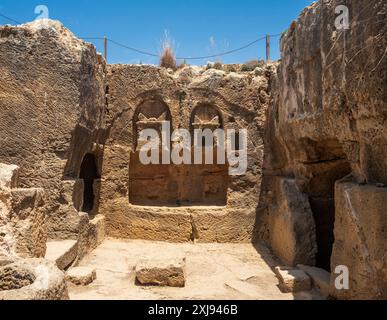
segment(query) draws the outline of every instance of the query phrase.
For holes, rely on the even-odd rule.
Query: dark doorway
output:
[[[344,159],[339,159],[312,165],[315,171],[314,176],[309,185],[309,200],[315,221],[316,229],[316,238],[318,251],[316,257],[316,266],[331,272],[331,257],[335,239],[334,236],[335,214],[335,182],[350,174],[351,170],[349,162]]]
[[[335,219],[335,183],[351,173],[351,166],[348,160],[340,142],[336,139],[332,139],[321,141],[313,141],[309,139],[303,139],[305,149],[309,157],[308,162],[305,162],[302,169],[308,182],[304,186],[304,192],[309,195],[309,200],[315,222],[316,232],[317,251],[316,258],[316,266],[325,270],[331,273],[331,260],[335,239],[334,235]]]
[[[95,180],[99,178],[95,155],[91,154],[86,154],[82,162],[80,172],[80,179],[84,179],[84,188],[83,205],[82,212],[92,213],[94,206],[94,201],[95,197],[93,188]]]
[[[311,207],[313,213],[316,226],[316,238],[318,250],[316,257],[316,266],[325,270],[331,273],[331,258],[333,246],[335,240],[334,235],[335,212],[334,197],[321,198],[311,197],[309,199]]]

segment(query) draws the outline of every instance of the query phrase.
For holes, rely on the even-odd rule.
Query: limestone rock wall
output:
[[[386,5],[384,0],[346,0],[350,15],[350,30],[335,29],[337,0],[320,0],[304,10],[281,39],[282,63],[242,73],[187,66],[175,72],[153,66],[121,65],[107,66],[93,46],[78,39],[58,22],[47,20],[14,27],[0,26],[0,163],[6,164],[3,171],[0,164],[0,253],[37,257],[44,256],[46,239],[77,239],[82,247],[80,258],[107,236],[123,238],[170,241],[241,242],[262,239],[270,242],[275,253],[288,265],[306,264],[318,266],[332,272],[331,295],[340,298],[386,298],[386,207],[387,172]],[[243,176],[229,176],[226,166],[168,166],[144,167],[138,162],[138,131],[146,125],[158,126],[163,120],[171,120],[172,130],[202,127],[247,130],[248,169]],[[338,265],[348,266],[350,273],[350,289],[345,291],[334,290],[334,271]],[[86,155],[95,160],[95,170],[81,178],[81,168]],[[89,215],[81,212],[85,201],[95,201],[96,206]],[[82,196],[87,188],[93,194],[89,198]]]
[[[241,74],[197,67],[186,67],[175,72],[152,66],[139,66],[113,65],[108,67],[108,101],[107,126],[109,131],[105,149],[101,185],[100,212],[106,216],[107,235],[115,237],[175,241],[181,242],[195,240],[209,242],[237,242],[250,241],[255,233],[260,232],[261,224],[257,217],[263,162],[263,142],[267,105],[269,100],[268,85],[274,66],[268,66],[254,72]],[[248,168],[245,175],[232,177],[220,166],[208,168],[189,166],[161,166],[157,168],[150,166],[143,168],[135,161],[137,123],[141,124],[140,118],[158,118],[164,116],[172,122],[172,130],[179,128],[191,130],[196,110],[202,110],[196,115],[207,121],[220,121],[223,129],[248,129]],[[150,205],[159,201],[160,205],[156,208]],[[136,174],[132,174],[139,166],[141,170]],[[203,200],[203,193],[210,196]],[[140,204],[133,201],[139,199]]]
[[[19,26],[0,26],[0,162],[19,165],[20,169],[20,186],[24,188],[33,187],[40,187],[46,190],[45,211],[47,215],[47,224],[49,237],[55,239],[77,237],[79,218],[77,211],[61,206],[62,179],[78,179],[81,162],[86,152],[101,154],[99,146],[104,126],[105,100],[105,62],[96,52],[95,47],[78,39],[58,22],[49,20],[42,20]]]
[[[42,208],[45,196],[43,188],[31,188],[25,189],[18,188],[18,180],[19,168],[16,166],[5,165],[0,163],[0,259],[4,257],[40,258],[44,257],[46,250],[47,232],[45,212]]]
[[[281,39],[281,61],[273,87],[273,101],[269,113],[266,144],[265,173],[264,185],[269,216],[278,216],[279,207],[273,199],[277,191],[272,177],[281,176],[295,179],[300,191],[308,196],[315,222],[317,254],[316,261],[333,271],[337,265],[346,265],[350,272],[350,290],[345,292],[333,291],[333,296],[349,298],[386,298],[386,247],[387,239],[385,226],[387,218],[386,204],[380,199],[387,183],[387,132],[386,47],[387,43],[386,2],[381,0],[360,1],[354,0],[346,1],[350,16],[350,30],[335,30],[335,8],[344,3],[335,0],[325,1],[321,0],[306,8]],[[346,177],[347,185],[337,182]],[[311,214],[304,211],[305,219],[309,219]],[[280,249],[275,251],[284,259]],[[314,229],[310,228],[308,233],[312,234]]]

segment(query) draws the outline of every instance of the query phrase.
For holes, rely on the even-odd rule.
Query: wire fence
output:
[[[216,54],[199,56],[177,56],[176,59],[181,60],[201,60],[208,59],[217,58],[233,54],[246,49],[262,41],[268,42],[269,39],[278,37],[282,34],[275,34],[273,35],[266,35],[255,40],[241,47],[223,52],[220,52]],[[92,40],[99,40],[108,42],[120,47],[139,54],[152,57],[160,57],[160,54],[150,52],[138,49],[119,42],[109,38],[103,37],[79,37],[82,39],[87,41]]]
[[[269,62],[270,60],[270,50],[271,46],[270,43],[271,39],[280,37],[282,33],[276,34],[268,34],[264,36],[258,38],[240,47],[215,54],[206,55],[198,56],[177,56],[176,59],[179,60],[189,61],[211,59],[217,58],[218,59],[221,57],[228,56],[247,49],[261,42],[266,41],[266,61]],[[155,58],[159,58],[160,54],[136,48],[107,37],[80,37],[80,39],[87,41],[103,41],[104,45],[104,56],[107,61],[107,50],[108,42],[118,47],[125,49],[143,56],[146,56]],[[1,17],[9,21],[20,25],[22,23],[0,12],[0,17]]]

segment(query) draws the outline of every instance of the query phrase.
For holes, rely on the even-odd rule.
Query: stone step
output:
[[[298,269],[285,267],[275,267],[275,273],[280,282],[279,287],[283,293],[295,293],[303,291],[311,291],[311,280],[309,276],[303,271]]]
[[[49,241],[47,244],[47,249],[45,259],[55,262],[59,269],[66,270],[74,262],[77,257],[78,253],[78,240],[66,240],[62,241]]]
[[[303,265],[297,265],[298,268],[306,273],[311,277],[313,285],[317,288],[324,297],[328,297],[330,294],[330,280],[331,276],[330,273],[325,270],[319,268]]]

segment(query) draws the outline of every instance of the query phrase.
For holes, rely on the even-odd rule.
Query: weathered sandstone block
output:
[[[295,293],[302,291],[307,291],[311,290],[311,279],[304,271],[297,269],[285,267],[276,267],[275,272],[280,282],[280,288],[285,294],[290,292]]]
[[[62,182],[61,197],[66,204],[73,205],[74,207],[77,211],[81,211],[82,209],[83,204],[84,182],[82,179],[77,179],[75,180],[66,180]]]
[[[27,219],[35,209],[43,205],[44,201],[44,190],[40,188],[30,188],[28,189],[14,189],[11,191],[12,203],[12,208],[15,213],[17,213],[18,218],[22,220]]]
[[[331,276],[330,273],[325,270],[319,268],[303,265],[297,265],[297,268],[304,271],[312,280],[313,285],[318,289],[323,296],[328,297],[330,294],[330,280]]]
[[[106,230],[105,224],[106,218],[102,215],[97,215],[97,216],[93,218],[90,222],[90,227],[89,225],[90,230],[89,237],[90,237],[91,249],[94,249],[98,247],[105,239],[106,235],[105,228]]]
[[[342,299],[368,299],[372,298],[383,299],[387,299],[387,217],[386,213],[387,203],[387,187],[380,187],[369,185],[360,185],[350,182],[344,181],[336,183],[336,212],[335,235],[335,242],[332,259],[332,270],[334,271],[337,266],[344,266],[348,267],[349,273],[349,290],[335,290],[334,281],[336,277],[332,277],[331,287],[333,296]]]
[[[77,263],[90,252],[98,247],[102,243],[106,236],[105,229],[105,217],[101,215],[98,215],[91,220],[88,214],[83,212],[79,212],[80,220],[79,232],[78,245],[78,252]]]
[[[54,263],[41,259],[28,259],[26,260],[16,260],[15,262],[0,268],[0,300],[67,300],[68,298],[67,286],[65,280],[64,273],[59,270]]]
[[[47,260],[55,262],[57,266],[60,270],[64,270],[70,266],[76,259],[78,255],[78,240],[65,240],[63,241],[51,241],[47,242],[47,251],[45,257]]]
[[[5,188],[9,189],[16,188],[18,185],[19,172],[20,168],[18,166],[12,165],[7,165],[0,163],[0,188]]]
[[[11,189],[7,191],[7,189],[0,190],[0,194],[3,193],[4,200],[0,206],[0,228],[3,232],[0,238],[0,247],[11,255],[15,255],[26,258],[43,257],[45,253],[47,236],[45,220],[45,216],[42,210],[42,206],[44,203],[44,191],[40,188],[33,188],[29,189]]]
[[[135,270],[136,274],[136,281],[141,285],[169,286],[170,287],[185,287],[185,258],[178,258],[166,257],[164,258],[144,259],[140,261],[137,265]]]
[[[86,286],[92,283],[96,278],[96,270],[90,268],[84,267],[76,267],[71,269],[66,272],[66,281],[67,281],[79,286]]]
[[[271,90],[273,99],[269,112],[265,145],[266,153],[265,171],[269,180],[274,176],[294,177],[300,191],[305,194],[311,206],[315,223],[317,248],[315,260],[317,265],[333,273],[337,265],[349,266],[350,278],[350,290],[336,291],[333,295],[340,298],[360,298],[379,299],[386,296],[386,262],[383,256],[386,251],[386,207],[384,190],[376,187],[387,184],[387,122],[385,50],[387,39],[384,35],[387,28],[385,21],[387,7],[384,0],[369,0],[365,6],[361,1],[349,0],[345,3],[350,13],[350,29],[338,30],[334,24],[338,16],[334,10],[343,3],[339,0],[325,1],[321,0],[307,7],[281,38],[281,62],[272,80]],[[281,218],[269,210],[269,219],[282,221],[284,226],[288,225],[287,213]],[[271,233],[273,248],[281,247],[286,241],[276,239],[279,235]],[[354,184],[334,184],[349,175]],[[295,230],[295,238],[304,238],[304,230]],[[278,195],[273,195],[268,205],[279,203]],[[308,253],[305,258],[312,258]]]
[[[277,256],[281,259],[284,264],[291,266],[295,266],[300,263],[313,265],[315,261],[316,248],[315,231],[315,227],[312,213],[307,196],[302,193],[293,179],[277,178],[275,184],[276,188],[273,192],[276,196],[276,203],[270,209],[269,225],[271,242],[273,250]]]

